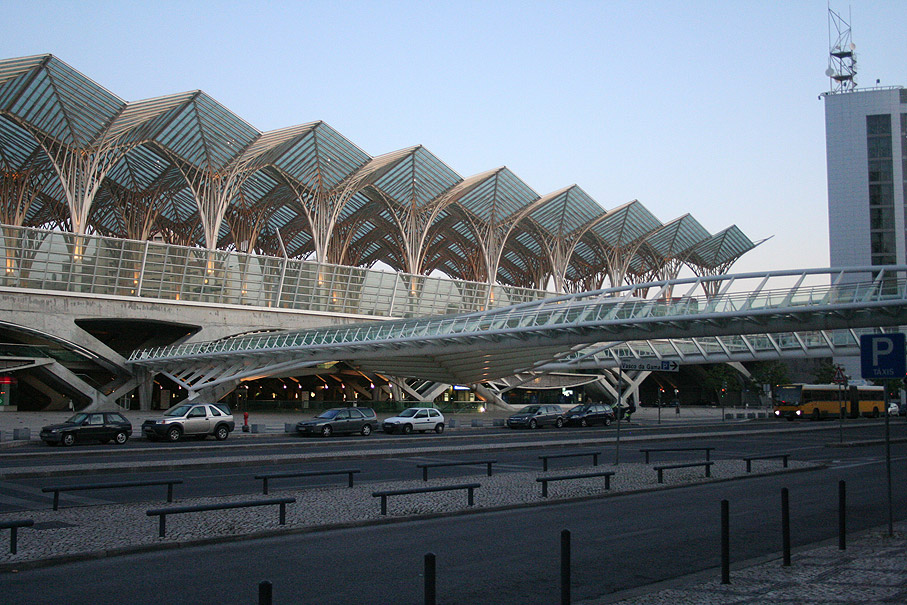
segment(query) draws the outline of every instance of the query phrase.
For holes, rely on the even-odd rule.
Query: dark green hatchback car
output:
[[[73,445],[78,442],[98,442],[105,444],[111,441],[117,444],[124,444],[132,433],[132,425],[124,416],[115,412],[94,412],[90,413],[77,413],[63,423],[42,427],[40,434],[41,440],[49,444]]]

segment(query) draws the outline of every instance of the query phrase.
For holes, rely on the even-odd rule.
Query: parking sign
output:
[[[861,374],[864,379],[903,379],[907,370],[907,360],[905,360],[905,333],[892,333],[890,334],[880,334],[864,335],[860,336],[861,361]]]

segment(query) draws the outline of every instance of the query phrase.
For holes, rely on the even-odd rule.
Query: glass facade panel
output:
[[[893,152],[893,141],[890,114],[866,116],[870,219],[870,252],[872,264],[893,264],[896,260],[896,242],[894,226]]]

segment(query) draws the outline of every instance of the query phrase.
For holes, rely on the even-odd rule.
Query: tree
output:
[[[814,384],[832,384],[837,370],[837,366],[830,359],[817,366],[813,372]]]
[[[755,362],[749,369],[752,381],[762,389],[765,385],[769,385],[773,387],[777,385],[789,383],[790,379],[787,365],[779,361]]]
[[[723,394],[729,389],[739,389],[739,379],[740,375],[737,371],[727,364],[722,363],[712,365],[705,369],[705,378],[703,382],[703,387],[706,391],[714,394],[714,401],[719,402]]]

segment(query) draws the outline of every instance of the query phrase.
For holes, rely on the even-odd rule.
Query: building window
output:
[[[870,219],[870,253],[872,264],[891,264],[895,262],[894,204],[893,171],[893,145],[891,116],[886,114],[866,116]]]

